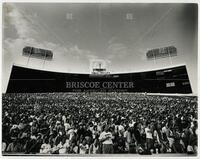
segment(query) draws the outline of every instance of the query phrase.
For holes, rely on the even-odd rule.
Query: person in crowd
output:
[[[2,139],[3,140],[2,143],[2,152],[5,152],[7,147],[7,146],[6,142]]]
[[[148,121],[146,123],[145,133],[146,135],[146,142],[147,152],[148,154],[152,153],[153,147],[153,131],[151,123]]]
[[[156,124],[155,122],[153,134],[154,144],[154,153],[159,153],[164,152],[164,146],[163,142],[164,142],[163,136],[161,128],[161,125],[158,121]]]
[[[130,127],[126,126],[124,134],[125,146],[125,151],[130,152],[130,146],[132,143],[131,129]]]
[[[48,141],[48,139],[44,139],[44,143],[42,144],[40,149],[40,153],[47,154],[49,154],[51,151],[51,146]]]
[[[100,152],[100,143],[98,137],[99,136],[97,136],[94,141],[90,146],[89,151],[90,154],[99,154]]]
[[[133,127],[133,132],[132,133],[133,139],[135,143],[136,147],[136,148],[137,153],[140,146],[141,148],[142,141],[140,132],[139,127],[139,123],[136,122]]]
[[[89,145],[87,143],[86,139],[83,139],[83,140],[79,145],[80,150],[79,151],[80,154],[88,154],[89,152]]]
[[[22,152],[22,148],[23,149],[21,144],[20,143],[19,139],[16,138],[14,139],[13,140],[8,146],[6,150],[6,152],[17,153],[18,152]]]
[[[109,130],[109,125],[105,125],[104,127],[104,131],[100,134],[99,139],[102,144],[102,150],[103,154],[113,153],[113,140],[112,142],[113,137],[111,132]]]
[[[197,153],[197,137],[198,131],[197,133],[198,128],[197,125],[197,121],[193,121],[193,125],[192,125],[190,130],[191,130],[189,138],[188,147],[189,150],[186,151],[189,153],[193,153],[191,154]]]
[[[184,148],[182,144],[181,143],[181,136],[180,129],[177,127],[176,126],[173,130],[174,137],[173,152],[178,153],[183,153],[184,152]]]

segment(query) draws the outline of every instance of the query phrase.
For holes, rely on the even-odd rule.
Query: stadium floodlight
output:
[[[173,46],[167,46],[169,47],[158,48],[150,50],[146,53],[146,55],[147,59],[151,60],[156,59],[168,57],[177,56],[177,48]]]
[[[37,58],[48,60],[51,60],[53,57],[53,52],[49,50],[37,48],[28,46],[27,46],[23,48],[23,51],[22,55],[25,56]]]

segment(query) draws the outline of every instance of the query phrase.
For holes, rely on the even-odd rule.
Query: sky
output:
[[[103,60],[106,64],[106,70],[112,73],[135,72],[146,71],[159,68],[162,68],[185,64],[187,69],[192,86],[193,93],[197,94],[197,20],[198,13],[196,4],[169,4],[127,3],[100,3],[83,3],[85,4],[73,3],[3,3],[3,10],[3,72],[3,92],[5,92],[7,87],[12,65],[15,64],[38,69],[61,72],[86,73],[90,73],[91,61]],[[22,56],[22,49],[26,46],[31,46],[51,50],[53,51],[54,56],[51,61],[46,61]],[[147,60],[146,53],[150,49],[166,47],[167,46],[175,46],[177,49],[177,57],[166,58],[155,60]]]

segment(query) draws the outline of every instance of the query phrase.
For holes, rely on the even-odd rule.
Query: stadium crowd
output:
[[[97,154],[120,153],[137,153],[141,154],[164,153],[188,153],[197,154],[197,97],[165,96],[151,95],[131,93],[40,93],[34,94],[23,93],[19,94],[3,94],[2,99],[2,153],[50,154]]]

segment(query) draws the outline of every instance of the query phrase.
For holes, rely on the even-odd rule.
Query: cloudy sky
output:
[[[55,3],[3,3],[3,92],[5,92],[12,65],[15,64],[41,69],[63,72],[86,73],[90,73],[90,63],[94,60],[102,60],[106,61],[108,71],[112,73],[121,72],[135,72],[167,67],[174,65],[186,64],[194,93],[197,93],[197,6],[193,4],[109,4],[83,4]],[[32,58],[28,62],[28,58],[22,56],[22,50],[24,46],[32,46],[52,50],[54,54],[53,61],[44,61]],[[170,58],[160,59],[156,61],[147,61],[145,53],[150,49],[163,47],[174,45],[178,52],[178,56]]]

